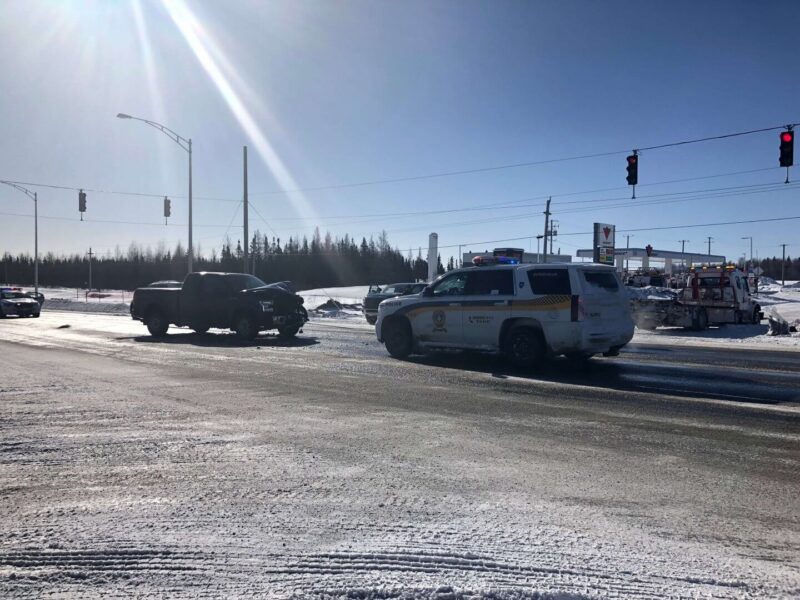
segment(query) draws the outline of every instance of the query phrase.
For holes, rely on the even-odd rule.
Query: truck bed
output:
[[[167,288],[147,287],[145,288],[139,288],[135,291],[132,303],[130,308],[132,319],[143,321],[149,310],[156,307],[163,311],[170,323],[180,324],[180,298],[181,288]]]

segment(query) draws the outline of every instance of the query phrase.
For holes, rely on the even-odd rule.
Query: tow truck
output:
[[[652,330],[659,326],[675,326],[698,330],[706,329],[710,324],[738,324],[747,323],[758,324],[764,317],[760,306],[752,295],[746,275],[734,266],[701,266],[690,270],[686,282],[686,286],[665,297],[633,297],[631,301],[632,313],[637,326],[642,329]]]

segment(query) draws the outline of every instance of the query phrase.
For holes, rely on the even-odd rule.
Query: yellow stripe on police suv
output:
[[[514,300],[510,306],[506,304],[478,306],[472,305],[465,305],[451,306],[446,304],[416,308],[409,311],[409,315],[417,316],[426,312],[439,311],[443,311],[447,313],[455,311],[468,311],[473,310],[477,312],[498,311],[510,311],[515,312],[532,311],[550,311],[571,309],[571,300],[570,296],[562,295],[550,295],[530,300]]]

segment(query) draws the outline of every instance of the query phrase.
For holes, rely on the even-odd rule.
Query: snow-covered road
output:
[[[799,588],[800,374],[791,356],[775,352],[755,353],[747,366],[735,351],[638,346],[617,360],[600,360],[580,374],[558,361],[545,372],[527,374],[507,370],[499,359],[447,356],[402,362],[389,359],[370,332],[312,323],[296,343],[265,336],[245,345],[228,335],[199,336],[176,330],[164,341],[152,341],[137,322],[115,316],[52,312],[39,319],[0,322],[3,374],[0,386],[0,597],[328,597],[513,598],[676,597],[773,598],[792,596]]]

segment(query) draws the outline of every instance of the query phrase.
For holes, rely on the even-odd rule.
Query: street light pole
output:
[[[193,228],[192,224],[193,220],[192,207],[192,140],[183,137],[167,127],[156,122],[122,113],[118,113],[117,117],[121,119],[130,119],[143,122],[159,130],[172,140],[188,153],[189,162],[188,207],[188,273],[193,272],[193,245],[192,234]]]
[[[188,210],[188,273],[193,273],[193,242],[192,238],[193,234],[192,185],[192,142],[189,138],[188,143],[189,170],[188,201],[189,205]]]
[[[38,239],[38,192],[32,192],[28,189],[10,181],[0,181],[0,183],[10,186],[25,194],[34,201],[34,231],[35,235],[34,240],[34,280],[35,292],[38,297],[39,290],[39,276]]]

